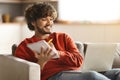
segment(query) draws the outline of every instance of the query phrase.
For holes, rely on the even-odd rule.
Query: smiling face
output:
[[[53,20],[55,20],[57,16],[57,13],[55,9],[51,4],[43,2],[39,3],[33,4],[27,7],[25,11],[25,16],[28,26],[29,29],[33,31],[35,30],[41,33],[50,33],[50,27],[52,26],[53,22]]]
[[[32,26],[33,25],[35,29],[35,33],[38,34],[44,35],[45,34],[50,34],[52,31],[52,27],[54,19],[52,17],[46,16],[48,17],[37,19],[36,21],[32,22]]]

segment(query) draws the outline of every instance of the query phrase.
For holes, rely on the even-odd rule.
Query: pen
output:
[[[47,42],[50,44],[51,43],[53,39],[51,39]]]

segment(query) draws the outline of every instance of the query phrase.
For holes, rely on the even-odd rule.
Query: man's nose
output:
[[[52,22],[51,20],[47,20],[47,24],[49,25],[53,23]]]

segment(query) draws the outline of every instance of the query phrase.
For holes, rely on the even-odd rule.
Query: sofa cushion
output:
[[[83,57],[84,59],[84,46],[82,42],[76,41],[75,42],[75,43],[80,53],[81,53]]]
[[[113,63],[113,68],[120,68],[120,43],[117,43],[117,46],[115,56]]]
[[[15,51],[18,46],[16,45],[18,44],[13,44],[12,47],[12,55],[14,56]]]

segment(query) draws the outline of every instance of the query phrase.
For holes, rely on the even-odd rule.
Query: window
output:
[[[59,0],[59,1],[58,5],[59,4],[58,8],[59,12],[59,18],[57,18],[61,20],[76,21],[95,22],[105,23],[116,22],[120,21],[120,0]]]

